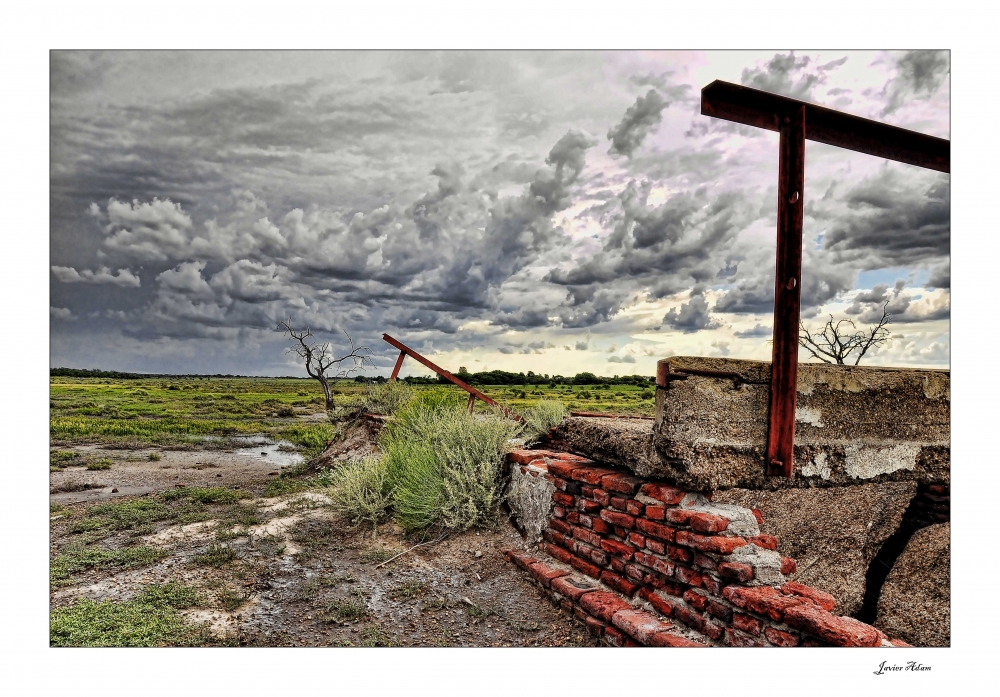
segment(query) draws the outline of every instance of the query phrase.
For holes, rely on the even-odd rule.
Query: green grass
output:
[[[109,458],[102,458],[100,459],[91,461],[86,464],[86,470],[110,470],[114,462]]]
[[[170,500],[184,498],[188,498],[196,502],[206,504],[230,504],[252,496],[249,492],[225,487],[189,487],[169,490],[160,495],[163,500]]]
[[[97,647],[197,646],[206,642],[209,637],[202,628],[186,624],[176,610],[197,605],[199,601],[198,593],[194,589],[174,583],[147,586],[137,597],[125,602],[107,601],[96,603],[87,599],[81,599],[71,606],[54,610],[50,617],[50,646]]]
[[[309,451],[323,447],[336,431],[330,423],[304,423],[286,414],[322,413],[324,400],[317,384],[309,379],[266,378],[158,378],[134,380],[54,377],[50,379],[50,436],[55,441],[88,442],[136,446],[202,443],[205,435],[224,439],[229,436],[259,435],[287,439]],[[483,392],[504,405],[522,411],[543,400],[562,401],[568,409],[652,416],[654,408],[652,388],[632,385],[595,386],[541,385],[537,386],[478,386]],[[467,393],[452,385],[419,385],[396,389],[378,388],[389,394],[381,395],[361,384],[341,380],[333,389],[336,406],[349,410],[367,405],[391,412],[407,401],[399,397],[409,390],[417,396],[436,395],[464,405]]]
[[[370,611],[364,603],[358,601],[347,599],[334,599],[327,604],[325,610],[327,616],[338,622],[355,621],[362,619],[368,616]]]
[[[472,415],[442,399],[424,397],[400,412],[381,432],[380,439],[396,519],[407,530],[416,530],[435,525],[456,529],[494,525],[501,496],[499,475],[504,455],[511,447],[509,440],[522,432],[521,425],[493,411]]]
[[[166,556],[165,550],[144,546],[110,550],[73,545],[66,548],[50,562],[50,581],[55,585],[62,585],[70,581],[72,576],[91,569],[106,570],[112,569],[116,570],[147,566]]]
[[[114,530],[130,530],[138,534],[147,534],[152,531],[152,523],[174,517],[176,513],[159,500],[150,498],[139,498],[125,501],[98,505],[88,509],[86,516],[75,521],[69,527],[70,533],[80,533],[99,529]]]
[[[209,547],[206,552],[194,556],[193,563],[200,566],[210,566],[216,568],[221,568],[236,559],[238,555],[235,550],[227,545],[218,543],[212,543]]]

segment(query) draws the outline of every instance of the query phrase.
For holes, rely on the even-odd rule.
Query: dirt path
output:
[[[179,513],[144,529],[95,527],[101,501],[85,501],[55,510],[51,524],[51,550],[54,557],[90,538],[88,548],[107,550],[138,548],[157,550],[163,558],[141,568],[82,571],[51,591],[51,607],[65,607],[80,599],[128,601],[150,584],[177,582],[197,589],[202,599],[197,607],[181,611],[189,623],[204,623],[215,638],[230,644],[274,646],[560,646],[596,645],[583,628],[557,609],[501,555],[502,548],[522,546],[521,536],[507,523],[498,530],[455,534],[385,563],[391,557],[417,544],[394,525],[381,526],[374,537],[371,528],[354,527],[334,514],[321,490],[270,498],[260,496],[274,470],[269,462],[256,462],[219,451],[164,451],[160,462],[143,461],[146,451],[113,451],[117,462],[109,471],[53,472],[53,488],[70,476],[88,476],[94,483],[117,484],[114,506],[140,500],[160,501],[155,492],[225,484],[254,490],[257,496],[232,503],[190,508],[203,519],[185,523]],[[123,496],[126,485],[151,490],[146,496]]]

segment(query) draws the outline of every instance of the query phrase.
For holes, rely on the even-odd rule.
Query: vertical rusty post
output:
[[[470,414],[473,413],[475,404],[476,398],[475,394],[470,393],[468,401],[468,410]]]
[[[406,356],[406,351],[400,351],[400,353],[395,364],[389,381],[391,382],[396,380],[404,359]]]
[[[800,311],[805,143],[805,105],[801,105],[779,115],[779,168],[774,323],[767,447],[767,474],[789,477],[793,476],[798,343]]]

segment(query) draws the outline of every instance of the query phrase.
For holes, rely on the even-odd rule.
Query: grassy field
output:
[[[323,398],[317,382],[305,379],[269,378],[187,378],[125,380],[55,377],[50,379],[50,435],[54,443],[89,442],[129,447],[206,443],[206,436],[223,439],[233,436],[260,434],[288,440],[309,451],[320,448],[337,433],[334,425],[318,418],[323,412]],[[499,402],[520,411],[543,399],[562,401],[569,410],[652,416],[653,412],[653,390],[632,385],[605,385],[597,386],[483,386],[482,391]],[[333,391],[338,410],[345,411],[358,405],[365,388],[361,384],[346,381],[338,383]],[[439,392],[463,403],[468,395],[452,385],[416,385],[414,390]]]

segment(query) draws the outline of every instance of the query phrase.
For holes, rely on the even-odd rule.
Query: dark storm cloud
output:
[[[639,96],[636,100],[635,104],[627,109],[622,121],[608,131],[607,137],[612,143],[609,153],[615,155],[624,155],[631,158],[633,152],[640,146],[645,137],[655,130],[662,120],[662,112],[670,104],[656,90],[650,89],[645,96]]]
[[[813,88],[823,81],[823,68],[821,67],[814,71],[807,70],[812,60],[807,56],[796,57],[794,51],[786,55],[777,54],[762,67],[744,69],[741,74],[741,83],[752,88],[779,94],[799,100],[811,101]]]
[[[746,330],[733,332],[735,336],[741,338],[758,338],[771,337],[773,334],[773,328],[769,326],[765,326],[758,323],[753,328]]]
[[[913,50],[903,53],[896,62],[897,75],[885,88],[888,100],[880,115],[884,116],[895,112],[910,99],[926,99],[932,96],[941,86],[950,73],[950,51]]]
[[[829,221],[830,226],[823,240],[823,248],[832,252],[837,260],[848,260],[865,268],[894,267],[937,263],[950,253],[950,180],[947,175],[885,167],[874,176],[859,183],[831,202],[820,201],[809,212],[821,221]]]
[[[923,322],[944,319],[950,317],[950,295],[943,295],[930,303],[918,304],[915,297],[910,293],[904,292],[907,282],[901,279],[896,281],[892,289],[886,284],[876,285],[872,290],[859,293],[854,296],[852,303],[845,311],[847,315],[858,316],[861,321],[874,323],[878,321],[884,311],[890,315],[893,322]]]
[[[671,308],[663,318],[663,323],[671,328],[688,333],[721,327],[721,323],[711,317],[709,311],[707,302],[704,296],[704,287],[696,286],[688,302],[683,304],[678,308]]]

